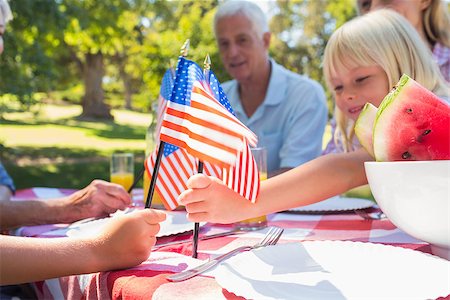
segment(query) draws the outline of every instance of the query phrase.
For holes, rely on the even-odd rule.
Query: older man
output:
[[[270,58],[268,52],[271,37],[266,16],[255,3],[244,1],[228,1],[219,6],[214,22],[214,29],[221,57],[226,70],[235,79],[222,85],[238,118],[259,136],[259,145],[268,148],[268,167],[270,177],[288,170],[306,162],[320,155],[322,144],[322,137],[327,120],[327,108],[323,89],[317,82],[289,71]]]

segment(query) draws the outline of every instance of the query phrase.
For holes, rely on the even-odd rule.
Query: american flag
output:
[[[187,188],[186,183],[189,178],[196,173],[198,162],[199,161],[189,154],[183,149],[166,142],[164,149],[158,174],[158,179],[156,182],[156,191],[161,197],[166,209],[171,210],[175,209],[179,204],[177,200],[178,196]],[[164,75],[160,89],[160,94],[158,100],[157,122],[156,131],[156,136],[159,137],[159,133],[167,103],[167,99],[170,99],[172,92],[174,81],[174,71],[170,68]],[[157,154],[156,148],[144,162],[145,168],[148,175],[151,181]],[[205,162],[204,169],[204,173],[210,176],[221,178],[221,169]],[[159,145],[159,139],[157,139],[156,144]]]
[[[249,149],[249,144],[255,146],[258,138],[233,115],[232,108],[212,71],[206,79],[201,68],[193,62],[181,57],[178,63],[172,97],[168,102],[161,128],[161,140],[185,149],[192,155],[205,162],[206,173],[216,172],[218,166],[223,168],[223,180],[225,184],[251,201],[255,201],[259,191],[259,176],[256,165]],[[211,163],[211,166],[207,166],[207,162]]]
[[[160,139],[186,149],[189,153],[200,159],[222,167],[226,167],[234,165],[239,152],[244,151],[244,138],[255,147],[258,138],[214,97],[201,69],[197,64],[181,57],[178,64],[172,97],[168,102],[161,128]]]
[[[158,179],[156,182],[156,191],[161,197],[166,209],[173,210],[179,205],[177,199],[181,192],[187,188],[186,183],[189,178],[194,174],[196,160],[183,149],[166,142],[164,149],[158,174]],[[158,100],[157,122],[156,131],[156,136],[159,137],[160,129],[167,103],[167,99],[170,99],[174,83],[174,73],[172,69],[168,69],[164,75],[160,89],[160,94]],[[156,148],[150,156],[145,161],[145,168],[151,180],[154,168],[157,154]],[[157,139],[155,144],[159,145],[159,139]]]
[[[174,82],[174,70],[170,67],[165,73],[163,77],[162,82],[160,89],[160,93],[158,99],[157,121],[156,130],[155,128],[156,134],[156,136],[159,137],[159,135],[161,124],[166,107],[167,101],[171,96]]]
[[[234,166],[228,168],[224,168],[222,174],[222,181],[231,189],[232,189],[244,197],[254,202],[259,192],[259,174],[256,163],[252,155],[248,144],[246,140],[244,140],[245,144],[244,151],[240,153]],[[208,75],[210,87],[216,98],[228,111],[234,115],[232,108],[219,82],[214,73],[211,70]]]

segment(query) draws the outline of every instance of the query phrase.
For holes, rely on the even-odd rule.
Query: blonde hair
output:
[[[450,47],[450,16],[446,7],[445,1],[437,0],[431,0],[430,4],[423,13],[423,24],[425,32],[427,38],[433,45],[437,42],[446,46],[446,47]]]
[[[389,89],[393,88],[403,74],[407,74],[426,88],[439,95],[448,96],[448,87],[432,57],[431,52],[412,25],[403,17],[392,10],[381,9],[356,18],[346,23],[334,32],[326,45],[323,63],[323,72],[328,86],[332,91],[332,86],[330,80],[338,70],[348,70],[356,67],[367,66],[380,66],[386,74],[389,82]],[[354,132],[349,119],[335,106],[335,113],[336,123],[335,142],[341,142],[345,152],[351,151]]]
[[[5,0],[0,0],[0,11],[2,16],[3,16],[5,24],[12,20],[13,17],[12,14],[10,7],[7,1]]]

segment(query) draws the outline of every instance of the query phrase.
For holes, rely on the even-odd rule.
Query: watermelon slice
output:
[[[450,159],[450,105],[445,102],[406,75],[403,75],[397,85],[383,100],[378,109],[374,125],[373,140],[374,153],[377,161],[427,160],[446,160]]]
[[[376,117],[377,109],[375,106],[370,103],[366,103],[357,120],[355,124],[355,133],[360,143],[369,154],[374,158],[373,145],[373,132],[374,122]]]

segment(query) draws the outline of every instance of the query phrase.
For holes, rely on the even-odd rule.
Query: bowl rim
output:
[[[364,165],[382,165],[391,164],[389,165],[396,164],[449,164],[450,162],[450,160],[426,160],[422,161],[390,161],[384,162],[372,161],[368,161],[364,162]]]

